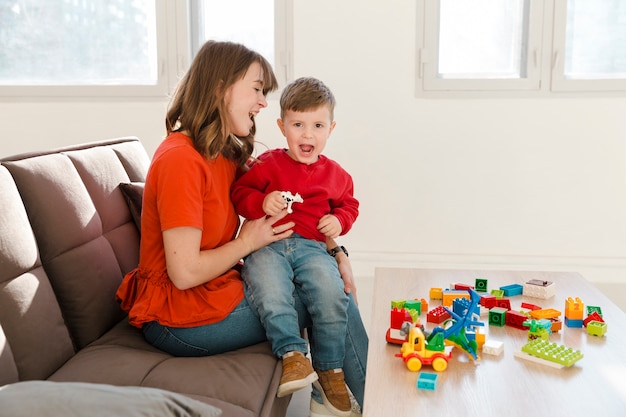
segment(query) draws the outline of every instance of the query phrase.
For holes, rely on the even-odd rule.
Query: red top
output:
[[[209,160],[196,151],[189,137],[179,133],[173,133],[163,141],[156,151],[147,176],[143,199],[140,256],[139,266],[125,276],[116,294],[123,310],[129,312],[129,320],[132,325],[139,327],[145,322],[156,321],[163,325],[178,327],[191,327],[218,322],[226,317],[243,298],[243,287],[239,273],[233,269],[206,283],[186,290],[179,290],[172,283],[167,274],[162,231],[172,228],[187,226],[202,229],[201,250],[216,248],[230,241],[235,237],[239,224],[239,219],[230,200],[230,188],[235,178],[237,168],[235,163],[221,156],[213,160]]]
[[[353,182],[351,176],[336,162],[322,155],[315,163],[309,165],[298,162],[291,158],[284,149],[275,149],[263,153],[247,173],[237,180],[233,186],[231,197],[238,214],[249,219],[255,219],[265,216],[262,206],[266,194],[273,191],[290,191],[294,196],[297,192],[303,198],[303,203],[292,203],[293,212],[276,224],[285,223],[291,221],[295,222],[294,232],[306,238],[326,242],[326,237],[317,230],[319,219],[326,214],[333,214],[338,218],[342,228],[342,235],[347,233],[351,228],[358,215],[359,202],[353,197]]]

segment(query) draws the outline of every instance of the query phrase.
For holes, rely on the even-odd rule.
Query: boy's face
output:
[[[335,122],[331,120],[330,111],[327,105],[323,105],[314,110],[299,112],[288,110],[284,112],[283,118],[276,120],[281,131],[287,140],[289,156],[296,161],[308,165],[317,161],[324,148],[329,137],[335,126]]]

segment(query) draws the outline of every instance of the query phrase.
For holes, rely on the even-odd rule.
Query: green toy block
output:
[[[506,311],[508,311],[504,308],[498,307],[493,307],[489,312],[489,324],[492,325],[499,326],[501,327],[505,325]]]
[[[497,289],[493,289],[490,294],[494,296],[498,299],[500,299],[504,297],[504,290]]]
[[[522,347],[522,351],[532,356],[567,367],[571,366],[576,362],[583,358],[583,354],[578,350],[559,344],[540,339],[535,339]]]
[[[478,292],[487,292],[488,284],[488,279],[476,278],[475,283],[475,290]]]

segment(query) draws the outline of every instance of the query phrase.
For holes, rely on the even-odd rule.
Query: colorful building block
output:
[[[496,298],[496,307],[506,308],[504,309],[509,310],[511,309],[511,304],[509,299],[507,298]]]
[[[489,324],[492,325],[499,326],[501,327],[505,325],[506,319],[506,314],[507,310],[503,308],[497,307],[493,307],[489,312]]]
[[[596,312],[601,318],[602,316],[602,312],[601,307],[597,306],[588,306],[586,307],[587,313],[588,315],[593,314],[591,313]]]
[[[587,333],[594,336],[603,337],[607,330],[607,324],[604,322],[594,321],[592,321],[588,323],[587,328]]]
[[[522,330],[526,330],[524,323],[528,318],[527,316],[521,313],[517,312],[513,310],[507,310],[505,316],[505,324],[508,326],[520,329]]]
[[[475,290],[478,292],[487,292],[488,288],[488,279],[476,278],[475,283]]]
[[[565,317],[571,320],[582,320],[584,313],[584,304],[580,298],[576,297],[576,298],[569,297],[565,300],[565,304],[564,315]]]
[[[540,280],[530,280],[523,284],[523,295],[530,297],[540,298],[545,299],[553,297],[555,295],[556,287],[554,283],[550,281]]]
[[[481,295],[481,297],[480,304],[488,309],[490,309],[496,306],[496,300],[497,300],[495,296],[488,294],[484,294],[486,295]]]
[[[436,389],[436,385],[438,377],[439,376],[435,373],[421,371],[419,375],[417,381],[417,388],[419,389],[433,391]]]
[[[460,283],[456,283],[452,286],[451,287],[452,289],[457,290],[467,291],[470,289],[474,289],[474,287],[468,284]]]
[[[582,319],[571,319],[567,317],[565,317],[564,322],[567,327],[572,328],[582,328],[584,327]]]
[[[442,295],[443,293],[442,288],[438,287],[434,287],[429,289],[429,298],[432,299],[438,300],[442,300]]]
[[[520,352],[532,357],[528,358],[523,355],[519,355],[515,351],[516,357],[532,360],[532,358],[540,359],[534,362],[542,363],[560,368],[565,367],[570,367],[585,356],[579,351],[566,346],[540,339],[534,339],[522,347]]]
[[[502,354],[504,349],[504,343],[500,341],[490,340],[489,340],[484,343],[482,350],[483,354],[498,356]]]
[[[499,299],[503,297],[504,295],[504,291],[499,289],[494,289],[489,293],[492,295],[496,297],[496,299]]]
[[[427,322],[439,324],[450,318],[452,316],[442,307],[444,306],[438,306],[433,309],[427,313]]]
[[[469,299],[470,295],[467,291],[447,290],[443,291],[442,300],[442,305],[449,307],[452,306],[452,303],[454,299],[461,298],[465,298]]]
[[[504,292],[504,296],[509,297],[520,295],[522,295],[523,291],[523,286],[520,284],[509,284],[511,285],[501,286],[500,289]]]
[[[583,320],[583,324],[586,328],[587,327],[589,322],[594,321],[604,322],[603,318],[595,311],[594,311]]]

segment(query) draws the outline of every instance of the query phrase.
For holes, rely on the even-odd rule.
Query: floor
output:
[[[373,294],[373,289],[374,277],[357,277],[357,297],[364,324],[368,328],[370,323]],[[309,417],[309,412],[310,390],[304,389],[293,394],[287,413],[287,417]],[[596,283],[596,287],[602,291],[602,292],[626,313],[626,283]]]

